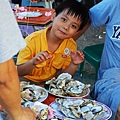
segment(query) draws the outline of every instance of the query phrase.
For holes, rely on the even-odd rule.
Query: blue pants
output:
[[[118,68],[111,68],[107,70],[106,70],[103,75],[101,80],[97,80],[93,89],[91,93],[91,97],[94,99],[103,103],[110,107],[113,113],[113,115],[111,119],[112,120],[114,120],[115,116],[118,106],[118,105],[120,102],[120,69]]]

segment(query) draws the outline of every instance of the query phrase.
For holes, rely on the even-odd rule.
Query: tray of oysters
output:
[[[68,98],[79,98],[88,96],[90,92],[90,84],[85,84],[77,80],[74,80],[70,74],[66,73],[64,73],[60,74],[56,79],[55,77],[50,80],[46,81],[44,85],[44,88],[51,94],[59,97]]]
[[[27,104],[38,101],[38,102],[42,102],[48,97],[48,93],[46,89],[42,87],[32,84],[31,84],[28,82],[22,81],[21,83],[20,81],[20,86],[21,98],[21,102],[23,106],[25,103]]]
[[[112,112],[110,108],[104,104],[94,100],[82,98],[76,99],[70,99],[60,98],[56,98],[54,102],[52,102],[49,106],[57,112],[54,113],[54,117],[55,116],[60,119],[63,120],[107,120],[112,116]]]

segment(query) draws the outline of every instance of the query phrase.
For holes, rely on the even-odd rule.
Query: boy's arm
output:
[[[20,86],[17,72],[13,59],[11,59],[3,63],[0,63],[0,103],[3,107],[8,113],[11,119],[14,120],[35,120],[35,116],[32,111],[27,109],[23,109],[21,106],[21,101],[20,90]]]
[[[65,69],[64,69],[60,72],[64,73],[68,73],[72,75],[73,77],[79,65],[78,63],[78,65],[71,62],[69,66]]]

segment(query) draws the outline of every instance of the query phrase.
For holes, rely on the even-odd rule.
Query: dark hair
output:
[[[75,19],[76,17],[81,20],[81,24],[79,30],[81,30],[86,24],[89,18],[89,14],[87,8],[81,3],[76,0],[66,0],[64,1],[60,4],[60,5],[55,8],[56,14],[56,16],[62,12],[66,10],[67,10],[67,14],[70,15],[74,16],[72,15],[74,15]]]

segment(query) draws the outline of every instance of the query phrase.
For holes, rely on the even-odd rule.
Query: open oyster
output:
[[[45,90],[42,88],[38,86],[34,85],[27,85],[25,86],[20,89],[21,91],[21,103],[23,104],[28,101],[34,102],[40,99],[41,98],[47,97],[46,96],[47,94]]]
[[[39,102],[35,102],[34,105],[30,106],[30,107],[36,114],[36,120],[58,120],[54,115],[55,110],[52,109],[52,108],[45,104]]]
[[[58,78],[53,78],[45,83],[45,84],[49,86],[49,90],[52,94],[62,97],[81,97],[86,96],[88,95],[90,91],[89,86],[90,88],[90,84],[83,84],[82,82],[72,79],[72,76],[70,74],[66,73],[63,73],[59,75]]]
[[[81,118],[81,117],[85,119],[83,120],[100,120],[102,117],[104,113],[105,115],[106,110],[102,108],[104,107],[103,106],[98,104],[96,104],[96,102],[92,100],[88,99],[78,99],[74,100],[68,99],[56,98],[56,100],[55,100],[57,104],[58,108],[59,111],[63,113],[65,117],[71,119],[76,119],[74,120]]]

